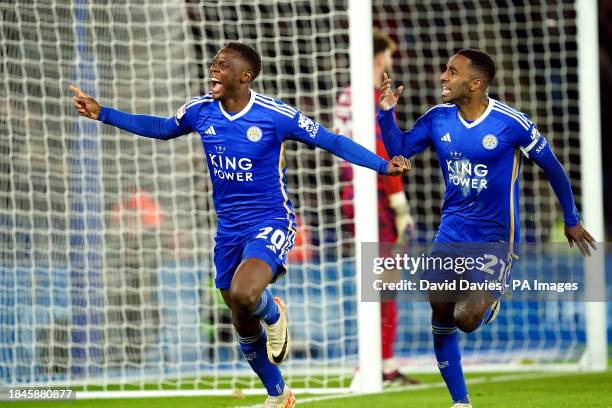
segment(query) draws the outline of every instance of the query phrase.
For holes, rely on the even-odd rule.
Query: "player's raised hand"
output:
[[[402,156],[394,156],[389,162],[387,169],[387,175],[393,176],[404,175],[408,173],[411,169],[411,164],[409,160]]]
[[[380,98],[379,105],[382,110],[388,110],[395,107],[404,88],[401,84],[394,92],[391,88],[391,80],[385,71],[383,78],[383,81],[380,89],[381,93]]]
[[[101,106],[98,101],[94,98],[87,94],[76,86],[71,85],[68,89],[76,94],[73,97],[73,104],[77,112],[82,116],[92,119],[97,120],[100,112]]]
[[[573,227],[565,227],[564,231],[567,239],[571,248],[574,244],[576,244],[582,255],[586,257],[591,255],[589,245],[595,250],[597,250],[594,239],[588,231],[587,231],[580,223]]]

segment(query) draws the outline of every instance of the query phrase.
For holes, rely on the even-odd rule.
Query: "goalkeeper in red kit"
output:
[[[414,223],[404,191],[401,177],[385,178],[378,176],[377,181],[378,196],[379,242],[404,244],[414,230]],[[381,302],[381,320],[383,375],[383,383],[388,386],[415,384],[420,382],[402,374],[399,370],[398,364],[394,358],[393,349],[397,331],[397,303],[395,299],[388,299]],[[392,64],[392,54],[395,48],[395,42],[385,34],[375,30],[373,34],[374,65],[373,69],[375,89],[375,95],[374,100],[378,103],[380,96],[380,86],[382,82],[384,72],[389,72]],[[351,87],[346,87],[338,99],[334,112],[334,127],[338,133],[352,137],[351,98]],[[376,124],[376,153],[382,157],[389,159],[382,140],[380,130]],[[352,168],[347,162],[343,162],[341,169],[341,179],[345,182],[352,181]],[[342,189],[342,198],[344,203],[352,203],[353,195],[353,185],[349,183]],[[342,208],[343,216],[347,219],[353,220],[354,210],[352,204],[344,204]],[[350,232],[353,233],[353,225],[349,224]],[[386,256],[391,254],[380,254]]]

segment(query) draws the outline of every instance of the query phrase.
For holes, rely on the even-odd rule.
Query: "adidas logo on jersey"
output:
[[[212,135],[216,135],[216,133],[214,127],[211,125],[205,132],[205,134]]]
[[[446,142],[451,142],[451,140],[450,133],[447,133],[441,137],[441,141]]]

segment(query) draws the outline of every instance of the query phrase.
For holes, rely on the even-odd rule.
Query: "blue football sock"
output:
[[[454,324],[440,323],[432,321],[432,327],[434,343],[434,349],[440,372],[455,403],[460,402],[469,403],[469,398],[461,364],[461,357],[459,345],[459,334]]]
[[[253,316],[257,317],[262,320],[268,325],[276,323],[278,321],[280,314],[279,308],[273,298],[272,293],[269,289],[265,289],[255,309],[252,313]]]
[[[262,327],[260,332],[253,336],[246,338],[239,337],[240,347],[246,359],[267,390],[269,396],[277,396],[281,394],[285,385],[280,369],[268,361],[266,346],[266,334]]]

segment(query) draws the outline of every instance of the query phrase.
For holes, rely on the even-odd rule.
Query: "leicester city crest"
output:
[[[251,126],[247,131],[247,139],[253,142],[258,142],[262,137],[262,132],[260,128],[255,126]]]
[[[492,150],[496,148],[498,144],[498,140],[496,136],[491,134],[487,134],[482,140],[482,144],[484,148],[488,150]]]

